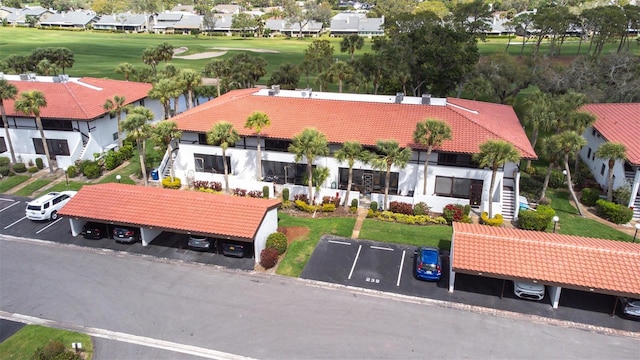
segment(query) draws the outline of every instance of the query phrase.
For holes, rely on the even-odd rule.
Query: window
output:
[[[288,152],[289,145],[291,144],[291,141],[283,140],[265,139],[265,150],[269,151]]]
[[[224,164],[222,160],[222,156],[216,155],[194,154],[195,168],[197,172],[201,172],[214,173],[224,174]],[[230,157],[226,156],[227,167],[230,174],[231,172]]]
[[[471,179],[450,177],[436,176],[435,191],[438,196],[447,196],[467,199],[471,198],[472,192],[472,187],[482,187],[482,180]]]
[[[591,155],[592,151],[590,147],[588,147],[588,149],[587,158],[591,158]]]
[[[353,182],[351,190],[363,193],[384,193],[385,185],[385,172],[370,170],[353,169]],[[395,172],[391,172],[390,177],[389,194],[396,195],[398,194],[399,173]],[[343,190],[347,189],[348,183],[348,168],[341,168],[339,170],[339,182],[338,187]]]
[[[0,137],[0,153],[6,152],[7,150],[7,146],[4,137]]]
[[[594,136],[596,136],[596,132],[595,128],[592,128],[592,136],[596,137]]]
[[[57,120],[43,119],[42,121],[43,129],[46,130],[56,130],[69,131],[73,131],[72,122],[68,120]]]
[[[479,167],[477,163],[473,161],[472,156],[468,154],[462,154],[442,153],[438,153],[438,160],[437,164],[440,165],[448,166],[471,167],[475,167],[473,168]]]
[[[279,184],[292,183],[298,185],[306,185],[307,165],[294,163],[271,161],[262,161],[262,170],[265,181],[271,181]]]
[[[118,132],[116,132],[112,134],[113,141],[117,141],[119,137],[118,136]]]
[[[600,171],[601,175],[604,175],[605,169],[606,168],[605,164],[603,164],[601,165],[601,169]]]
[[[47,139],[47,143],[51,159],[55,159],[55,155],[69,156],[70,154],[68,146],[67,140],[51,139]],[[46,154],[42,145],[42,140],[39,138],[32,138],[36,154]]]
[[[206,133],[199,133],[198,136],[198,144],[203,145],[207,145],[207,138]]]

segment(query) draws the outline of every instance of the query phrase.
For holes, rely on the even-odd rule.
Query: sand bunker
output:
[[[220,51],[212,51],[182,56],[177,56],[189,50],[187,47],[180,47],[174,49],[174,58],[180,59],[193,60],[212,58],[221,56],[227,53],[227,51],[247,51],[259,53],[279,53],[279,51],[267,49],[249,48],[210,48],[213,50],[222,50]]]

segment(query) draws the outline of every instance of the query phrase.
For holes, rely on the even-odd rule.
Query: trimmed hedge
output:
[[[307,204],[308,203],[302,200],[295,200],[294,203],[296,207],[300,210],[310,213],[312,213],[317,210],[317,207],[316,206]]]
[[[427,215],[408,215],[400,213],[394,213],[390,211],[375,212],[369,209],[367,217],[371,218],[375,217],[381,221],[392,222],[396,222],[400,223],[418,225],[441,224],[447,224],[447,221],[442,217],[433,218]]]
[[[351,200],[351,204],[350,208],[357,208],[358,206],[358,199],[353,199]]]
[[[31,173],[35,173],[39,171],[39,170],[36,166],[32,166],[28,168],[28,172]]]
[[[269,197],[269,186],[265,186],[267,185],[263,186],[262,194],[261,194],[263,198],[268,199]]]
[[[167,177],[163,178],[162,183],[163,188],[174,189],[180,189],[181,187],[181,182],[180,178],[176,177],[174,177],[174,181],[171,181],[171,177]]]
[[[8,176],[10,173],[10,167],[8,166],[0,166],[0,175],[4,176]]]
[[[6,157],[0,157],[0,167],[9,166],[10,162],[10,158]]]
[[[429,215],[431,210],[431,208],[424,202],[420,202],[416,204],[415,203],[413,210],[413,215]]]
[[[370,204],[370,210],[373,210],[371,211],[376,212],[378,209],[378,203],[376,201],[372,201]]]
[[[266,248],[261,251],[260,256],[260,265],[266,269],[268,269],[272,268],[277,264],[278,258],[278,250],[277,250],[273,248]]]
[[[549,225],[556,213],[554,209],[547,205],[538,205],[537,210],[520,210],[518,218],[518,227],[521,229],[529,230],[546,231]]]
[[[36,158],[35,161],[37,168],[38,169],[40,170],[44,168],[44,164],[42,158]]]
[[[78,173],[76,166],[72,165],[67,168],[67,176],[71,178],[77,177]]]
[[[634,213],[632,209],[626,206],[600,199],[601,200],[597,200],[596,205],[598,215],[616,224],[625,224],[629,222],[632,218]]]
[[[23,173],[27,171],[26,165],[23,163],[17,163],[13,164],[13,171],[17,173]]]
[[[89,179],[94,179],[100,177],[101,173],[101,168],[97,163],[93,162],[84,165],[83,170],[83,174]]]
[[[284,188],[282,192],[282,196],[283,202],[288,202],[290,199],[290,192],[289,188]]]
[[[267,237],[266,244],[266,248],[271,248],[276,249],[279,255],[282,255],[287,249],[287,240],[286,235],[280,232],[274,232]]]
[[[503,216],[500,214],[496,214],[494,218],[489,218],[487,212],[482,212],[481,215],[481,223],[487,225],[491,226],[500,227],[504,222]]]
[[[413,208],[412,204],[395,201],[391,201],[389,204],[389,211],[396,213],[399,213],[409,215],[413,215]]]
[[[321,211],[324,212],[334,212],[336,208],[336,205],[332,203],[321,204]]]
[[[599,189],[589,188],[585,188],[582,190],[581,201],[582,203],[587,206],[594,206],[599,198],[600,193]]]

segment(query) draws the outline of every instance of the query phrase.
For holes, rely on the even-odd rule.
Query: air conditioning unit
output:
[[[431,101],[431,95],[429,94],[423,94],[422,97],[422,104],[425,105],[430,105]]]
[[[19,76],[21,81],[28,81],[29,79],[29,75],[27,74],[20,74]]]
[[[270,89],[269,91],[268,89],[268,95],[271,96],[275,96],[276,92],[275,91]]]
[[[280,91],[280,85],[272,85],[271,90],[274,91],[275,94],[278,94]]]
[[[61,83],[61,80],[59,76],[55,76],[53,77],[52,78],[53,82],[56,83]]]
[[[397,93],[396,94],[395,103],[398,104],[402,103],[404,95],[404,93],[399,92]]]
[[[69,81],[69,77],[68,74],[62,74],[58,76],[60,78],[61,82],[65,82]]]

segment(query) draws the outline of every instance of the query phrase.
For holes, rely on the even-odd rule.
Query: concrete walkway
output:
[[[360,207],[358,209],[358,214],[354,227],[351,237],[353,239],[357,239],[359,236],[360,231],[362,227],[363,223],[367,216],[368,212],[368,208]]]

